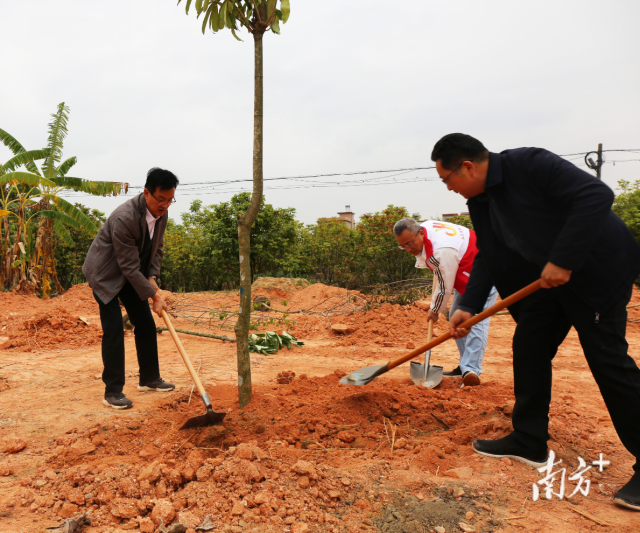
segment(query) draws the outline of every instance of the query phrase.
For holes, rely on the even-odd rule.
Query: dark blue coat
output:
[[[491,288],[494,284],[503,299],[538,278],[547,261],[573,272],[567,287],[600,314],[604,313],[620,300],[640,273],[640,246],[620,218],[611,211],[614,193],[606,184],[557,155],[541,148],[521,148],[490,154],[489,164],[484,193],[468,200],[467,204],[477,237],[478,252],[460,308],[476,313],[482,309]],[[512,235],[509,248],[501,234],[505,224]],[[497,229],[495,211],[492,221],[491,201],[504,224]],[[517,304],[510,309],[517,321]],[[514,252],[513,239],[519,244]]]

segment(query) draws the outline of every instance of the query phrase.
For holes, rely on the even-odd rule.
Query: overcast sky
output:
[[[433,144],[445,133],[461,131],[479,138],[492,152],[522,146],[541,146],[563,155],[595,149],[600,141],[606,149],[640,149],[640,70],[638,66],[640,1],[508,1],[354,0],[335,2],[292,0],[291,16],[280,35],[266,34],[264,42],[264,178],[433,166],[429,158]],[[0,42],[0,125],[29,149],[45,147],[50,116],[62,100],[72,109],[64,155],[79,158],[70,175],[88,179],[124,181],[142,187],[147,170],[156,165],[175,171],[182,183],[252,179],[253,39],[244,31],[240,43],[227,31],[203,36],[193,10],[188,17],[175,0],[112,0],[104,2],[74,0],[1,2],[2,38]],[[319,217],[336,215],[348,203],[357,215],[380,210],[389,204],[402,205],[426,218],[466,210],[465,201],[434,180],[406,182],[407,178],[434,178],[435,170],[409,172],[396,177],[405,184],[348,187],[343,183],[356,177],[270,182],[265,191],[267,202],[279,207],[295,207],[300,220],[311,224]],[[618,179],[637,180],[640,170],[639,154],[608,152],[603,179],[614,188]],[[241,184],[179,192],[170,213],[175,219],[197,197],[207,205],[228,200]],[[126,198],[82,197],[73,200],[109,213]],[[322,181],[344,184],[327,188],[304,186]],[[9,158],[10,152],[0,145],[0,162]]]

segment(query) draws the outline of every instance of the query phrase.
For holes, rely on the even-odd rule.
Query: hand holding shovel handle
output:
[[[417,348],[405,355],[380,367],[373,366],[364,368],[350,374],[341,379],[339,383],[350,385],[365,385],[380,375],[400,365],[429,350],[451,338],[451,333],[448,332],[422,346]],[[541,288],[539,279],[503,300],[462,323],[458,326],[459,328],[468,329],[501,310],[513,304]]]
[[[536,291],[540,288],[540,280],[537,280],[503,300],[485,310],[457,326],[463,329],[468,329],[505,308],[513,304]],[[447,332],[428,343],[397,359],[388,363],[388,371],[402,364],[418,355],[427,351],[451,338],[451,333]]]

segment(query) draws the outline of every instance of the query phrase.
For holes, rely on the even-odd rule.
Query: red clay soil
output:
[[[102,405],[100,331],[97,306],[88,287],[80,286],[47,303],[30,296],[0,293],[0,334],[14,344],[0,352],[0,532],[40,532],[86,510],[93,520],[84,532],[160,531],[159,527],[179,522],[192,533],[209,514],[218,531],[340,532],[379,531],[390,533],[438,531],[559,531],[613,530],[627,532],[640,530],[640,514],[612,505],[612,494],[631,476],[633,459],[620,443],[583,356],[575,332],[571,332],[555,360],[549,445],[568,468],[564,499],[532,501],[532,486],[541,479],[535,469],[511,460],[495,460],[474,454],[469,444],[476,438],[498,438],[510,432],[513,397],[510,344],[515,324],[508,315],[493,318],[481,386],[461,389],[459,378],[445,379],[437,390],[418,389],[408,377],[407,364],[362,387],[342,386],[337,380],[347,372],[391,360],[426,341],[426,312],[422,303],[407,306],[383,305],[376,309],[335,317],[299,314],[289,331],[306,344],[268,357],[252,354],[253,400],[245,410],[238,409],[235,345],[181,334],[183,344],[200,372],[216,409],[228,412],[222,426],[182,431],[178,429],[187,418],[205,412],[168,334],[159,335],[161,375],[178,386],[169,394],[137,392],[133,338],[127,335],[127,396],[135,402],[133,410],[117,412]],[[331,296],[347,295],[339,288],[314,285],[301,290],[259,289],[271,298],[272,308],[306,309]],[[584,475],[591,483],[588,495],[571,495],[577,483],[568,479],[582,457],[589,465],[601,455],[611,464],[601,472],[594,466]],[[454,343],[446,343],[433,350],[432,362],[452,369],[458,362]],[[640,323],[627,324],[631,355],[640,361]],[[237,306],[237,294],[199,295],[200,300],[215,297],[218,305]],[[335,335],[329,324],[343,323],[351,333]],[[206,330],[176,319],[177,327]],[[639,307],[628,310],[632,319],[640,318]],[[635,290],[631,304],[640,304],[640,292]],[[446,331],[443,319],[435,331]]]

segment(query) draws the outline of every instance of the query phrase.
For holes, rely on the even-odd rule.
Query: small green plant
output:
[[[288,307],[288,301],[286,300],[282,300],[282,305],[286,307],[287,305]]]
[[[253,334],[249,336],[249,348],[250,352],[259,353],[264,355],[268,355],[276,352],[280,349],[285,346],[290,350],[292,346],[296,346],[300,347],[305,346],[303,342],[297,340],[297,338],[290,334],[283,331],[282,335],[279,335],[274,332],[266,331],[265,333],[259,334]]]

